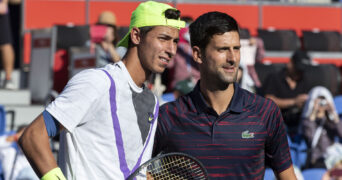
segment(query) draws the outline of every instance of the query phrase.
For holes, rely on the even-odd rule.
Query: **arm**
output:
[[[290,166],[289,168],[279,173],[276,173],[276,176],[278,180],[297,180],[294,170],[293,166]]]
[[[272,99],[278,106],[278,107],[282,109],[287,108],[294,106],[301,107],[303,106],[308,97],[306,94],[301,94],[294,98],[279,98],[271,94],[266,94],[265,97],[268,98]]]
[[[270,165],[278,179],[296,179],[294,174],[294,170],[291,159],[287,138],[285,125],[282,118],[281,113],[279,109],[275,103],[272,102],[269,119],[265,124],[267,129],[268,136],[266,140],[265,152],[266,158],[266,163]]]
[[[23,134],[19,140],[19,144],[32,167],[36,173],[40,178],[45,174],[51,170],[57,167],[57,164],[52,152],[49,142],[49,137],[46,128],[43,115],[41,113],[25,130]]]

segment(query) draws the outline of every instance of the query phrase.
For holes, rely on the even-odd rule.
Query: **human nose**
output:
[[[173,42],[174,41],[170,41],[167,43],[166,52],[171,59],[176,53],[177,49],[177,43]]]
[[[239,54],[237,51],[232,48],[230,48],[227,52],[227,61],[230,62],[236,62],[238,58]]]

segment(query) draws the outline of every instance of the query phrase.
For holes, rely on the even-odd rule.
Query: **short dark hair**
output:
[[[179,10],[173,9],[168,9],[163,13],[165,13],[165,17],[168,19],[176,19],[176,20],[180,18],[180,14],[181,14]],[[139,28],[140,32],[141,39],[142,38],[144,38],[148,32],[152,30],[155,26],[144,26],[146,27],[141,27]],[[129,49],[132,45],[132,43],[130,38],[129,36],[128,47]]]
[[[192,23],[191,23],[189,27],[190,37],[191,46],[197,46],[202,50],[204,50],[209,42],[213,35],[218,34],[223,34],[226,32],[235,31],[239,33],[239,29],[237,21],[232,17],[229,15],[225,13],[215,11],[213,12],[209,12],[204,14],[199,17]]]

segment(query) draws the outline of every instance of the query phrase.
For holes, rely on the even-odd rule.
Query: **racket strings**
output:
[[[169,157],[165,157],[147,166],[147,172],[152,178],[150,179],[159,180],[169,179],[190,180],[203,180],[207,179],[207,178],[201,166],[194,161],[190,159],[183,156],[173,156]]]

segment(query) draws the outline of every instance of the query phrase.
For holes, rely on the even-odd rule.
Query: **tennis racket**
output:
[[[207,180],[208,176],[207,172],[205,168],[201,162],[195,158],[189,155],[182,153],[166,153],[168,154],[163,154],[153,158],[146,162],[134,171],[126,180],[131,180],[135,179],[137,180],[141,179],[154,180],[168,180],[172,179],[181,180]]]

